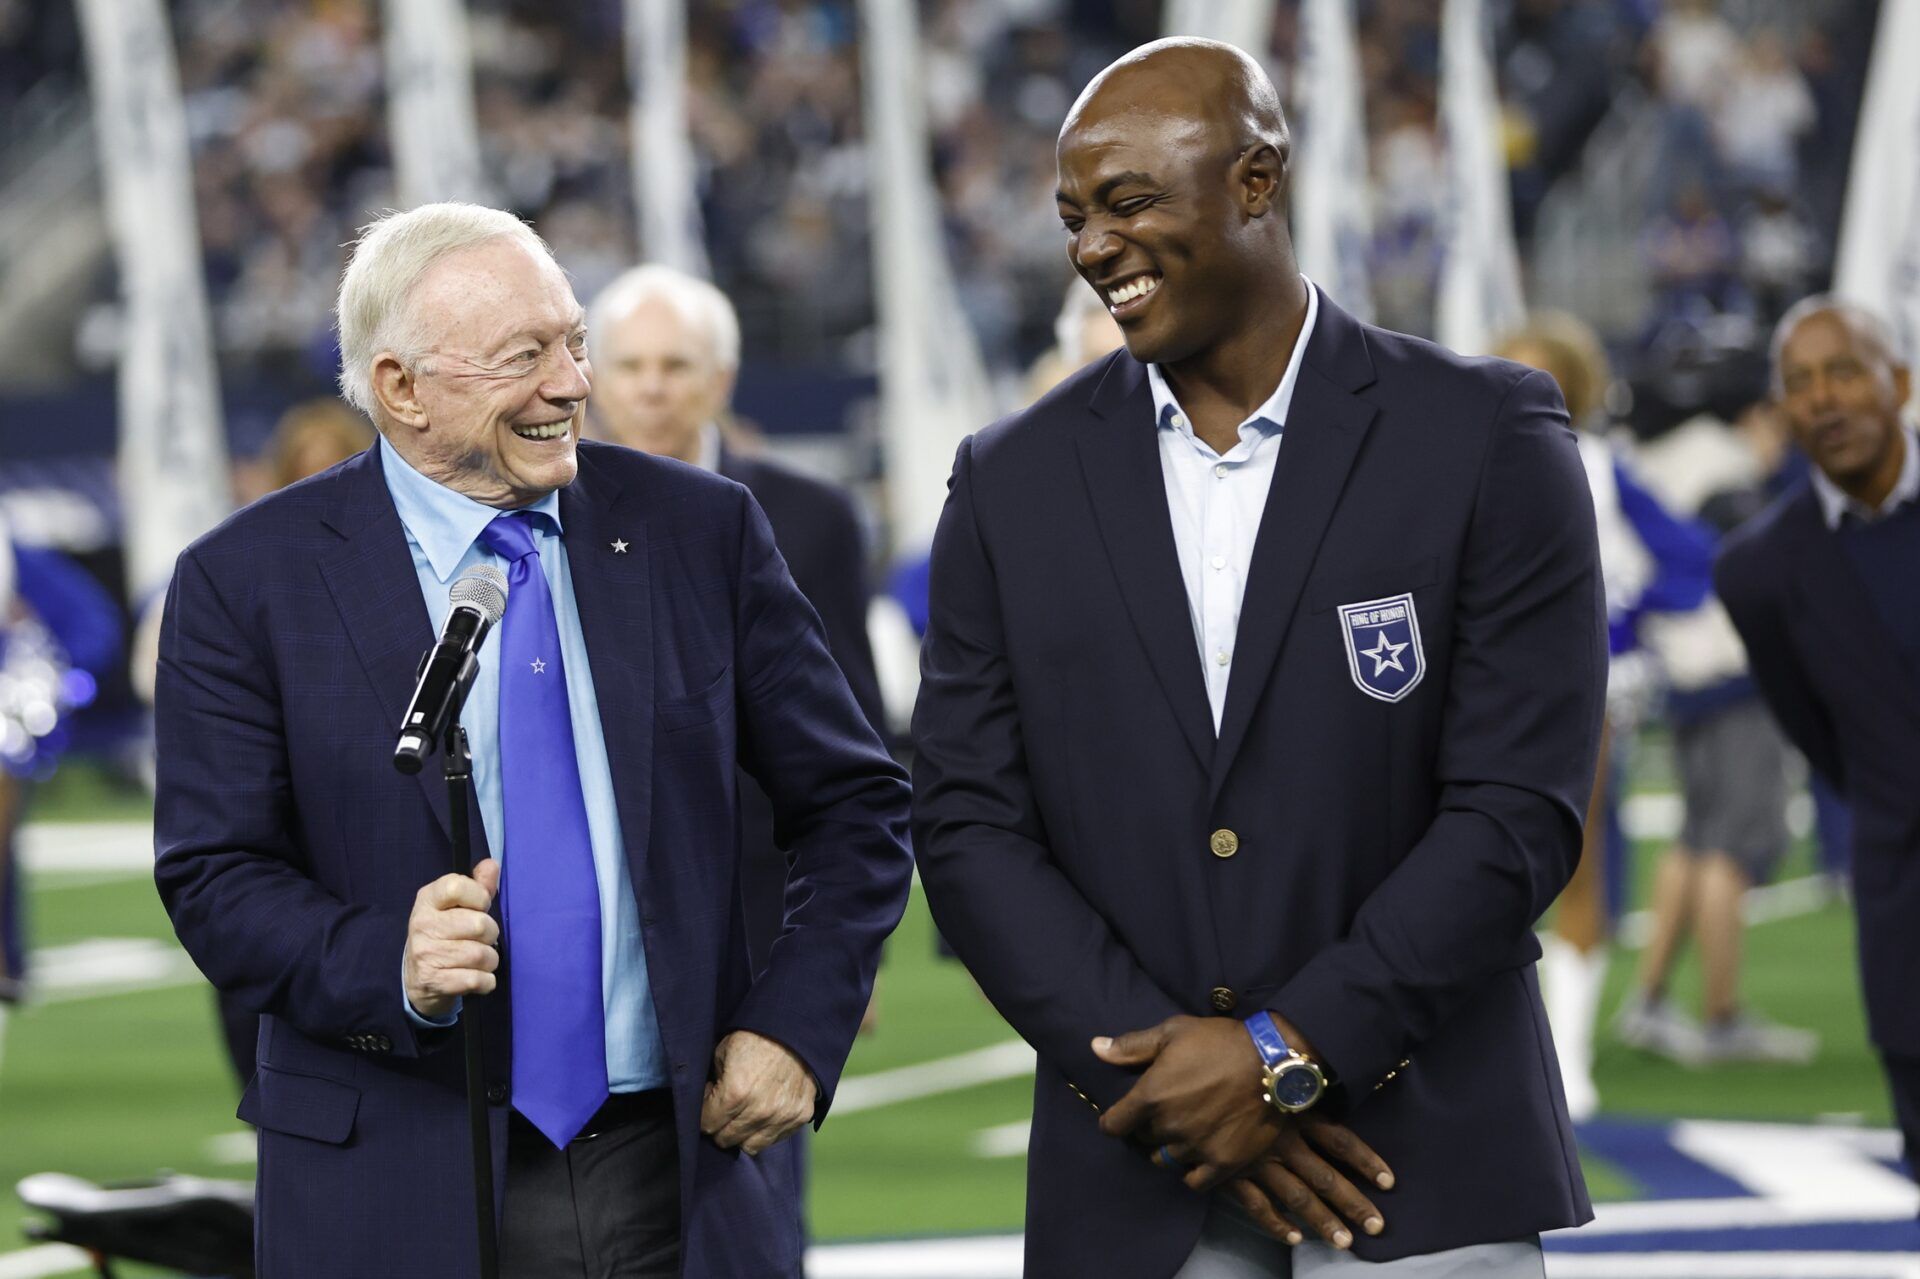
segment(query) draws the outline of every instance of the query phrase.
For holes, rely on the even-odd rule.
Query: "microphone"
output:
[[[477,672],[477,654],[489,632],[504,614],[508,587],[505,573],[491,565],[478,565],[461,575],[451,587],[449,612],[438,641],[423,660],[416,687],[401,726],[393,758],[396,770],[409,775],[419,773],[465,700]]]

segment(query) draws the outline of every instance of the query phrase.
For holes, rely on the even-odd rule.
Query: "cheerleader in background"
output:
[[[1548,373],[1559,385],[1573,423],[1593,495],[1608,613],[1610,662],[1607,717],[1578,869],[1559,899],[1551,932],[1542,938],[1541,985],[1572,1118],[1581,1122],[1595,1115],[1600,1101],[1592,1075],[1593,1039],[1613,926],[1606,893],[1608,833],[1615,820],[1610,781],[1624,744],[1631,742],[1656,680],[1656,667],[1639,642],[1639,621],[1650,612],[1687,612],[1699,606],[1710,592],[1713,543],[1707,531],[1671,516],[1624,468],[1605,435],[1609,422],[1603,402],[1611,378],[1605,353],[1592,329],[1570,314],[1540,313],[1502,343],[1496,353]]]
[[[55,551],[16,544],[0,521],[0,1010],[23,999],[27,974],[22,882],[14,846],[32,784],[52,775],[69,743],[69,716],[93,701],[100,683],[120,660],[122,637],[120,613],[112,598],[83,569]]]

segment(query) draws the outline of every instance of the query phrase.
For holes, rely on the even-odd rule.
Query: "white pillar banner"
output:
[[[1350,313],[1371,322],[1373,314],[1367,256],[1372,236],[1369,155],[1364,125],[1363,86],[1354,33],[1351,0],[1305,0],[1301,16],[1302,49],[1296,73],[1296,120],[1292,212],[1293,240],[1301,270]]]
[[[696,168],[687,123],[687,0],[625,0],[626,65],[631,95],[630,118],[631,168],[642,258],[702,277],[710,275],[695,179]]]
[[[1914,66],[1920,53],[1920,0],[1882,0],[1872,57],[1853,153],[1838,249],[1834,291],[1875,311],[1892,325],[1908,361],[1920,360],[1920,75]]]
[[[119,425],[118,467],[129,590],[135,607],[143,607],[167,587],[178,553],[232,509],[232,493],[194,203],[190,152],[174,52],[162,0],[83,0],[79,3],[102,178],[125,315],[118,375]]]
[[[488,203],[489,197],[481,163],[473,95],[469,30],[463,0],[386,0],[382,7],[389,126],[394,163],[397,203],[404,209],[435,201],[458,200]]]
[[[1441,343],[1463,354],[1483,354],[1502,334],[1524,322],[1525,304],[1512,221],[1509,176],[1504,154],[1502,116],[1492,63],[1490,34],[1481,0],[1444,0],[1441,22],[1440,111],[1447,188],[1442,204],[1440,277],[1437,290],[1435,335]]]
[[[1162,19],[1163,36],[1191,36],[1218,40],[1235,45],[1256,57],[1264,64],[1269,60],[1278,0],[1165,0]]]
[[[879,342],[882,433],[894,547],[904,549],[927,545],[937,522],[956,450],[964,436],[988,424],[993,413],[993,396],[976,337],[962,308],[946,256],[926,117],[921,46],[915,5],[893,0],[860,0],[863,108],[866,127]]]

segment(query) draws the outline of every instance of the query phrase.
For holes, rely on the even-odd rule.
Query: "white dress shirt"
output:
[[[1238,427],[1239,443],[1222,455],[1198,437],[1157,364],[1148,367],[1172,529],[1216,730],[1220,729],[1251,557],[1268,496],[1303,354],[1314,330],[1318,311],[1317,290],[1307,281],[1307,313],[1283,376],[1272,395]]]

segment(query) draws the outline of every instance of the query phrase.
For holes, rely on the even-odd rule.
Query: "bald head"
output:
[[[1224,42],[1188,37],[1173,37],[1143,45],[1110,64],[1087,85],[1069,111],[1061,136],[1125,116],[1169,117],[1187,121],[1214,134],[1221,143],[1243,146],[1265,143],[1283,151],[1288,145],[1288,131],[1277,92],[1262,66],[1242,49]]]
[[[1305,306],[1283,215],[1290,142],[1278,95],[1260,63],[1232,44],[1193,38],[1172,38],[1141,46],[1102,70],[1073,103],[1057,143],[1060,215],[1071,236],[1069,258],[1119,322],[1136,359],[1161,363],[1187,359],[1273,319],[1255,312],[1276,299],[1288,306]]]

